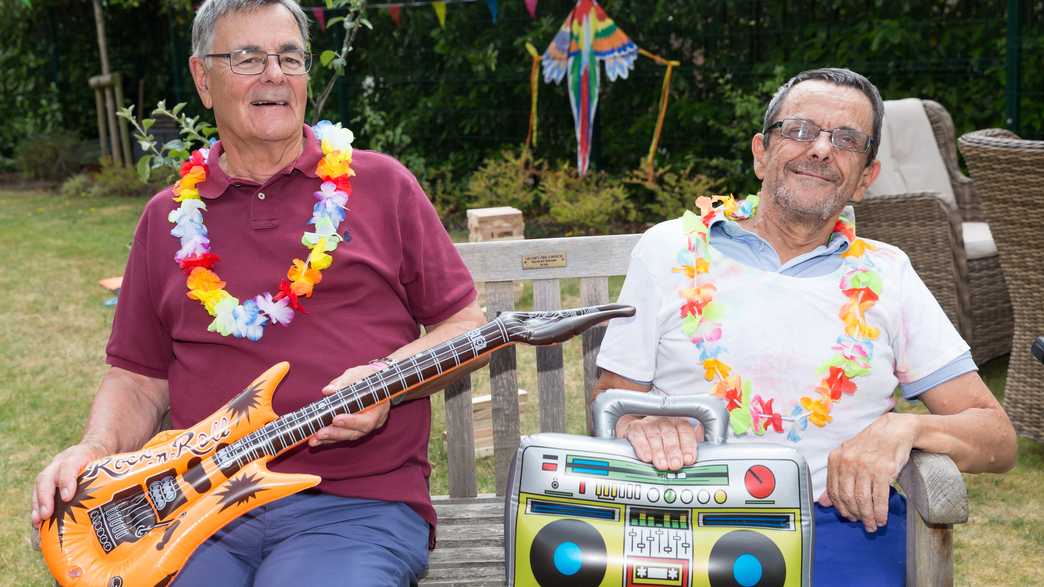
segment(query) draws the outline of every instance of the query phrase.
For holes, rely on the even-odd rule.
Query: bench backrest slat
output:
[[[561,345],[537,347],[536,358],[538,377],[540,426],[540,432],[566,432],[565,393],[565,379],[563,365],[563,350]],[[542,310],[561,310],[561,283],[559,279],[541,279],[533,281],[533,306]]]
[[[590,405],[593,398],[592,391],[597,378],[596,358],[605,332],[606,325],[602,324],[586,330],[582,335],[583,364],[585,399],[585,406]],[[585,306],[605,304],[609,302],[608,283],[607,277],[587,277],[580,280],[581,305]],[[587,414],[587,431],[589,435],[593,434],[593,417],[589,410],[585,410]]]
[[[477,497],[477,487],[475,462],[471,384],[469,377],[465,377],[445,389],[445,417],[448,488],[451,497]]]
[[[609,303],[608,276],[625,275],[631,254],[640,234],[586,237],[462,243],[456,245],[476,282],[484,284],[487,318],[494,319],[499,311],[514,310],[517,281],[533,281],[533,310],[556,310],[561,308],[561,279],[580,278],[581,306]],[[519,446],[520,430],[516,351],[513,346],[493,353],[489,366],[496,493],[504,494],[512,460]],[[446,394],[447,457],[450,497],[471,497],[477,494],[470,384],[462,383],[450,387]],[[566,430],[565,374],[562,347],[557,346],[537,348],[537,364],[541,431],[561,432]],[[584,332],[582,339],[585,397],[588,401],[597,375],[595,360],[606,327],[598,326]],[[588,413],[588,433],[592,428],[592,420]]]
[[[492,410],[492,425],[497,494],[502,494],[507,484],[508,469],[519,445],[520,440],[516,348],[512,345],[493,353],[489,366]],[[499,312],[514,310],[515,291],[514,282],[486,282],[486,296],[487,318],[493,320]]]

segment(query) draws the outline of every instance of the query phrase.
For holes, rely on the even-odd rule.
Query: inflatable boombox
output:
[[[506,573],[509,585],[589,587],[707,586],[718,587],[808,587],[811,583],[813,524],[810,475],[804,458],[792,448],[766,444],[724,444],[728,414],[717,398],[668,396],[613,390],[600,395],[593,406],[596,437],[544,433],[522,438],[509,480],[505,520]],[[706,441],[700,445],[697,464],[666,473],[636,459],[628,441],[612,439],[617,419],[624,414],[695,416],[705,427]]]

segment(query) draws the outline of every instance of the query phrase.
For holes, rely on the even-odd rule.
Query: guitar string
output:
[[[601,311],[597,308],[544,312],[518,313],[510,317],[500,317],[481,327],[458,336],[426,352],[429,358],[424,360],[423,367],[417,357],[425,352],[421,352],[396,365],[397,368],[387,373],[383,370],[350,385],[324,398],[283,416],[222,449],[214,458],[220,469],[232,466],[238,468],[265,455],[273,456],[290,444],[285,444],[277,450],[276,442],[289,436],[291,444],[303,440],[317,431],[314,423],[327,417],[331,420],[340,413],[354,413],[348,403],[355,401],[358,412],[391,396],[391,380],[396,379],[403,385],[397,391],[410,387],[405,378],[408,364],[412,364],[412,372],[423,381],[424,371],[434,367],[441,376],[443,362],[452,355],[455,368],[462,363],[457,347],[457,343],[466,343],[461,351],[473,353],[465,361],[481,354],[475,344],[476,334],[480,334],[484,342],[481,348],[508,342],[517,335],[529,329],[522,322],[537,320],[574,318]],[[367,395],[374,401],[366,406],[362,401]],[[380,392],[385,397],[377,397]]]
[[[219,467],[242,466],[249,462],[267,454],[276,453],[275,442],[281,437],[289,436],[292,442],[303,440],[318,430],[314,423],[333,412],[334,417],[339,407],[351,413],[350,403],[354,401],[358,411],[368,407],[361,402],[367,394],[377,403],[388,397],[393,380],[405,384],[404,371],[411,370],[421,378],[425,370],[436,368],[440,376],[443,371],[442,364],[449,358],[454,358],[454,368],[462,363],[461,357],[470,351],[472,355],[468,360],[478,355],[480,350],[475,342],[475,334],[481,335],[483,341],[482,348],[506,341],[488,337],[503,333],[504,329],[498,325],[504,321],[498,318],[485,326],[458,336],[426,352],[429,358],[417,362],[416,356],[395,365],[397,369],[379,371],[328,396],[281,417],[224,448],[222,458],[215,458]],[[512,329],[512,335],[521,332],[525,329],[520,326]],[[383,393],[384,397],[379,398],[377,393]],[[412,364],[412,369],[405,368]]]

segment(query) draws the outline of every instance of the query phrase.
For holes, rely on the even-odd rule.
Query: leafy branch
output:
[[[133,113],[134,105],[119,109],[116,115],[129,122],[134,128],[134,136],[144,154],[137,162],[136,171],[142,182],[148,182],[154,171],[158,171],[163,174],[162,179],[166,182],[173,180],[182,162],[188,158],[194,149],[208,145],[212,136],[216,133],[216,128],[198,116],[188,116],[183,111],[186,103],[182,102],[168,109],[164,101],[159,101],[150,118],[144,118],[139,122]],[[150,131],[156,122],[157,118],[161,116],[173,120],[177,126],[180,138],[172,139],[160,145],[159,140]]]
[[[336,24],[341,24],[345,32],[340,51],[325,50],[319,55],[320,65],[333,69],[333,73],[326,83],[324,87],[312,100],[312,107],[314,122],[320,120],[323,109],[338,79],[345,76],[348,55],[353,49],[354,41],[361,27],[372,30],[372,23],[365,17],[367,0],[326,0],[326,9],[346,9],[346,15],[333,18],[328,21],[327,28],[332,27]]]

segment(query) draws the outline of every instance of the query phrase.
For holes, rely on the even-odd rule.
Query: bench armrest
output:
[[[913,450],[908,462],[899,475],[898,481],[908,499],[908,507],[914,508],[927,524],[944,525],[964,523],[968,518],[968,505],[966,488],[962,475],[953,461],[946,455]]]

